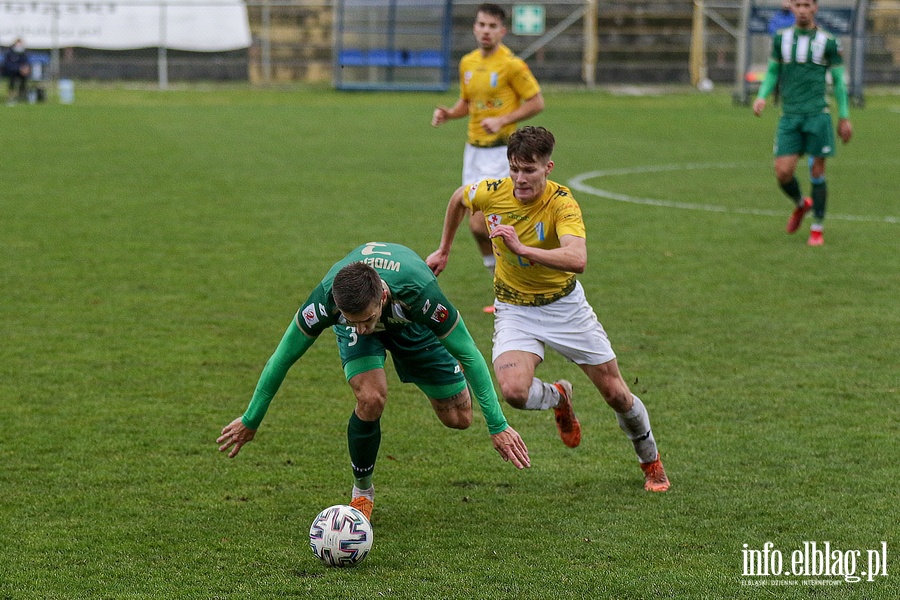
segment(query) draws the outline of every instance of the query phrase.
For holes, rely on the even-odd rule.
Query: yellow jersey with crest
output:
[[[468,143],[477,147],[493,147],[506,145],[509,137],[516,129],[516,123],[509,124],[496,133],[489,133],[480,125],[483,119],[507,114],[513,111],[523,102],[537,95],[540,91],[540,86],[525,62],[514,55],[509,48],[501,44],[494,53],[487,57],[483,57],[480,50],[471,51],[462,58],[459,65],[460,83],[460,97],[469,103]]]
[[[523,204],[514,195],[514,185],[510,177],[496,180],[483,180],[468,187],[464,195],[464,203],[472,211],[482,211],[489,231],[500,224],[513,226],[523,245],[550,250],[561,247],[560,238],[566,234],[585,238],[586,232],[580,207],[568,188],[549,180],[541,198],[531,204]],[[496,261],[494,280],[495,295],[501,301],[516,305],[537,306],[548,304],[570,293],[575,288],[575,273],[562,271],[528,261],[510,251],[501,238],[493,238],[492,242]]]

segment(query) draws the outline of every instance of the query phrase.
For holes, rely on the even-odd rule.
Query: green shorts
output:
[[[813,157],[826,157],[835,155],[835,137],[831,115],[827,113],[819,113],[811,115],[782,115],[779,121],[774,147],[774,153],[775,157],[790,155],[800,155],[807,154]]]
[[[402,382],[415,384],[430,398],[438,400],[452,397],[466,389],[466,382],[459,363],[443,346],[432,331],[421,325],[413,324],[394,331],[385,331],[363,336],[356,335],[352,327],[341,325],[334,326],[341,359],[347,380],[358,374],[375,369],[383,369],[386,358],[386,352],[390,351],[396,372]]]

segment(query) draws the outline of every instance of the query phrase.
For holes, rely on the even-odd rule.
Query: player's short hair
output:
[[[491,3],[482,3],[477,7],[476,14],[483,13],[493,16],[499,19],[502,23],[506,23],[506,12],[501,6]]]
[[[515,159],[528,162],[533,161],[549,161],[555,146],[555,139],[552,133],[544,127],[524,126],[513,133],[509,138],[507,150],[507,155],[510,162]]]
[[[342,312],[353,314],[358,314],[370,308],[375,301],[379,300],[383,291],[382,280],[373,267],[361,262],[355,262],[347,265],[338,271],[333,281],[332,288],[332,294],[338,309]]]

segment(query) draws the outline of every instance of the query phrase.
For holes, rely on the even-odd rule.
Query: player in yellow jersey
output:
[[[503,397],[512,407],[527,410],[554,409],[558,430],[565,445],[575,448],[581,441],[581,427],[572,407],[572,384],[562,379],[550,385],[534,376],[548,346],[578,365],[593,383],[609,406],[615,411],[619,425],[632,442],[644,473],[646,491],[663,492],[670,488],[651,429],[647,408],[629,389],[620,372],[609,340],[575,276],[585,270],[587,258],[585,228],[580,209],[569,189],[547,179],[554,166],[551,156],[556,140],[546,128],[526,126],[511,135],[508,146],[510,177],[461,186],[450,198],[439,248],[425,260],[436,275],[446,268],[455,234],[467,211],[482,211],[489,230],[497,261],[495,273],[495,323],[492,362]]]
[[[544,102],[539,85],[526,63],[514,55],[502,42],[506,33],[504,9],[495,4],[481,4],[477,10],[473,31],[479,47],[462,58],[459,65],[460,96],[453,108],[437,107],[433,112],[432,126],[437,127],[452,119],[469,118],[467,141],[463,159],[462,184],[468,184],[489,178],[496,179],[508,176],[509,170],[506,148],[508,138],[515,131],[517,123],[543,111]],[[475,214],[470,220],[470,227],[487,268],[493,270],[495,262],[489,237],[480,214]],[[493,312],[489,306],[485,312]]]

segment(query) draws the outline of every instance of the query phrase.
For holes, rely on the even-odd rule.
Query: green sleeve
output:
[[[461,364],[467,381],[479,404],[485,417],[490,435],[500,433],[509,427],[501,408],[486,361],[476,346],[463,321],[461,315],[456,326],[448,335],[440,339],[442,343],[447,349]]]
[[[249,405],[242,418],[243,425],[250,429],[258,429],[268,409],[270,403],[278,390],[288,371],[304,354],[317,338],[309,337],[303,333],[297,325],[292,320],[278,346],[264,367]]]
[[[768,68],[763,82],[761,85],[756,98],[763,99],[768,97],[772,92],[777,84],[780,72],[780,64],[777,60],[770,59],[768,63]]]
[[[840,119],[849,119],[849,111],[848,92],[844,77],[845,68],[842,66],[831,68],[831,72],[833,83],[833,89],[838,108],[838,114]]]

